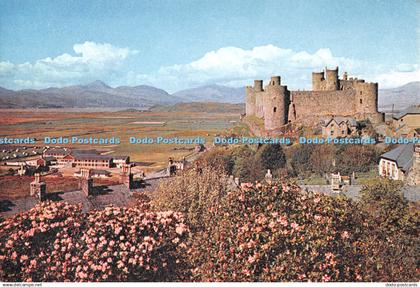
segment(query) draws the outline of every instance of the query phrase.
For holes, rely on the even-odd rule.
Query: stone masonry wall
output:
[[[291,105],[289,109],[289,119],[291,122],[298,121],[309,124],[319,122],[314,118],[317,118],[335,115],[346,116],[352,116],[355,112],[354,104],[355,94],[354,90],[346,90],[342,91],[338,90],[339,91],[291,91]]]

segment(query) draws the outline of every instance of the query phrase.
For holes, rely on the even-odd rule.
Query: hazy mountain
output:
[[[55,107],[148,107],[158,105],[171,105],[183,102],[208,102],[231,103],[245,103],[245,87],[235,88],[218,85],[208,85],[176,92],[171,95],[161,89],[145,85],[141,85],[132,87],[128,86],[122,86],[113,88],[100,81],[95,81],[85,85],[76,85],[59,88],[50,88],[39,90],[30,89],[15,91],[10,90],[0,87],[0,108],[7,108]],[[396,111],[412,105],[420,103],[420,82],[412,82],[397,88],[379,90],[379,106],[380,110],[391,111],[393,103]]]
[[[420,104],[420,81],[415,82],[411,82],[402,86],[396,88],[386,89],[380,89],[379,94],[378,105],[380,110],[387,111],[392,111],[392,106],[394,103],[394,110],[401,110],[411,105]]]
[[[27,90],[13,91],[0,88],[0,107],[7,108],[50,107],[143,107],[152,106],[158,104],[173,104],[181,101],[181,100],[169,94],[165,91],[151,86],[142,86],[130,87],[126,86],[113,88],[100,81],[95,81],[86,85],[76,85],[59,88],[50,88],[39,90]]]
[[[245,87],[235,88],[218,85],[207,85],[199,87],[180,91],[173,94],[173,95],[182,99],[187,102],[213,102],[236,103],[245,103]]]

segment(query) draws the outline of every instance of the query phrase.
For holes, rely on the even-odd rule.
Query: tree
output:
[[[298,145],[294,150],[291,157],[291,163],[292,167],[298,174],[302,174],[306,172],[311,170],[311,168],[309,164],[313,149],[312,146],[308,145]]]
[[[339,170],[344,173],[359,172],[364,172],[369,171],[376,162],[377,158],[377,154],[374,147],[365,145],[349,145],[345,146],[337,152],[337,165]]]
[[[335,147],[332,145],[315,145],[309,161],[312,171],[322,175],[325,173],[330,172],[334,170],[333,162],[335,158]]]
[[[286,158],[282,148],[280,144],[269,144],[267,145],[263,145],[257,153],[256,155],[256,159],[260,161],[263,169],[265,170],[269,169],[273,171],[277,170],[277,169],[285,167],[286,162]]]

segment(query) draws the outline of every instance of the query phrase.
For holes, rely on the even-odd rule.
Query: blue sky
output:
[[[250,84],[254,78],[266,79],[273,74],[281,75],[284,83],[293,88],[310,88],[310,71],[325,67],[338,65],[353,75],[379,82],[381,87],[392,87],[417,79],[419,75],[418,37],[419,33],[418,21],[419,8],[415,0],[393,1],[295,1],[195,1],[191,0],[145,1],[26,1],[0,0],[0,86],[14,89],[46,87],[85,83],[98,79],[113,86],[149,84],[172,91],[207,84],[221,84],[235,86]]]

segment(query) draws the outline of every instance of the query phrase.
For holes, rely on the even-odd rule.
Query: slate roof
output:
[[[329,118],[323,120],[323,124],[324,126],[328,126],[330,123],[330,122],[334,120],[338,125],[339,125],[344,122],[346,122],[351,126],[357,126],[357,122],[354,118],[350,117],[345,117],[338,116]]]
[[[113,159],[116,160],[127,160],[129,156],[125,155],[126,156],[113,156]]]
[[[104,175],[108,175],[112,173],[106,170],[102,170],[94,169],[92,170],[91,171],[92,175],[99,175],[103,174]]]
[[[79,155],[100,155],[100,152],[95,149],[85,149],[87,150],[80,149],[76,149],[72,151],[72,154],[76,156]]]
[[[93,154],[77,154],[73,157],[77,160],[104,160],[108,161],[112,160],[112,157],[108,156]]]
[[[47,149],[44,153],[45,154],[57,154],[66,155],[70,153],[71,151],[69,149],[63,148],[51,148]]]
[[[411,106],[407,108],[399,113],[393,116],[394,119],[398,120],[407,115],[408,114],[420,114],[420,105],[415,105],[417,106]]]
[[[402,169],[404,172],[408,171],[411,167],[413,163],[414,149],[414,144],[410,143],[412,144],[403,144],[392,150],[385,153],[381,155],[381,158],[387,159],[393,161],[397,163],[398,168]]]

